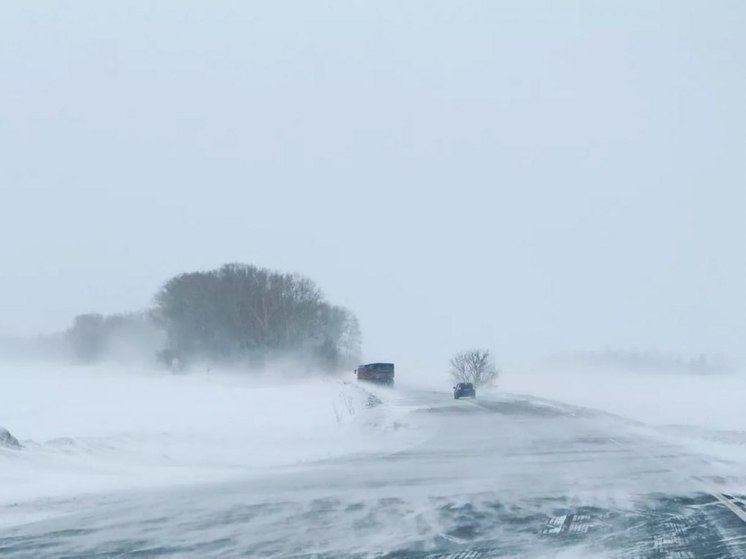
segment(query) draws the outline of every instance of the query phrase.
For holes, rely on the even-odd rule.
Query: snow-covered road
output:
[[[33,515],[33,507],[46,506],[57,512],[47,518],[8,526],[0,532],[0,556],[11,558],[52,557],[392,557],[592,557],[707,558],[746,557],[746,525],[737,513],[744,506],[732,489],[745,487],[740,466],[690,451],[644,425],[602,412],[532,398],[503,395],[455,402],[447,393],[399,389],[380,393],[388,417],[361,424],[380,440],[382,424],[390,436],[411,430],[419,435],[396,439],[398,444],[354,448],[318,460],[281,466],[218,482],[26,502],[15,505],[18,516]]]

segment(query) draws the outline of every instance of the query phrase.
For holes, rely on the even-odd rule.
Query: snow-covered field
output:
[[[743,412],[744,396],[746,392],[746,375],[737,373],[705,375],[662,373],[550,372],[515,372],[503,374],[498,390],[518,394],[525,394],[603,411],[644,423],[648,427],[647,432],[686,446],[693,452],[705,454],[730,463],[746,464],[746,416]]]
[[[662,373],[551,372],[524,372],[516,371],[505,373],[500,380],[499,391],[529,394],[576,405],[598,409],[654,425],[687,425],[722,430],[735,430],[746,429],[746,419],[742,413],[744,397],[746,393],[746,375],[738,374],[701,375]]]
[[[7,507],[14,504],[98,494],[210,482],[260,475],[271,469],[366,452],[395,452],[434,435],[416,426],[406,396],[423,389],[442,393],[444,403],[450,400],[448,379],[400,371],[396,389],[378,389],[383,400],[372,405],[369,395],[348,378],[291,379],[279,380],[227,372],[174,375],[160,371],[124,369],[107,366],[77,367],[0,364],[0,424],[23,443],[22,451],[0,447],[0,525],[24,520]],[[639,422],[650,433],[725,462],[746,465],[746,424],[741,413],[742,394],[746,393],[746,377],[734,374],[718,376],[510,372],[502,375],[496,394],[522,394],[613,413]],[[36,515],[45,508],[35,507]]]
[[[645,425],[646,435],[654,435],[685,446],[693,452],[702,453],[730,462],[746,464],[746,416],[743,412],[744,395],[746,395],[746,373],[737,373],[703,375],[663,373],[567,371],[509,368],[501,374],[495,389],[480,390],[480,395],[499,394],[525,395],[601,411],[627,418]],[[407,378],[402,378],[398,385],[444,391],[453,383],[444,371],[412,371]]]
[[[0,448],[0,506],[41,498],[65,498],[83,494],[167,486],[250,476],[266,469],[374,450],[384,443],[388,448],[407,444],[413,430],[397,430],[396,411],[384,404],[372,405],[368,395],[356,385],[338,378],[276,381],[232,373],[198,373],[182,375],[106,367],[56,367],[0,364],[0,424],[24,444],[22,451]]]
[[[746,418],[742,413],[746,383],[746,373],[701,375],[665,373],[609,372],[580,372],[530,369],[509,367],[501,373],[496,388],[489,390],[480,390],[481,394],[523,394],[603,411],[636,420],[647,424],[660,426],[683,425],[718,430],[746,430]],[[399,373],[396,386],[448,392],[453,382],[444,371],[418,370]]]
[[[448,380],[399,370],[396,388],[362,388],[348,378],[276,379],[227,372],[174,375],[161,372],[103,367],[78,368],[0,365],[0,423],[23,442],[23,450],[0,448],[0,528],[9,534],[4,548],[22,558],[40,550],[47,556],[171,549],[186,557],[203,557],[208,546],[227,557],[294,556],[310,550],[329,557],[406,550],[468,550],[480,545],[516,556],[559,556],[564,550],[552,546],[568,545],[599,516],[609,531],[609,548],[631,548],[669,529],[645,520],[651,506],[664,517],[691,513],[684,505],[656,499],[650,495],[698,495],[706,501],[708,490],[741,496],[746,445],[738,416],[738,394],[746,385],[739,375],[719,377],[506,373],[494,393],[480,389],[477,400],[453,401]],[[706,508],[697,524],[715,523],[706,543],[688,542],[696,550],[720,542],[719,522],[731,520],[732,512],[723,506]],[[628,515],[640,513],[641,533],[628,534]],[[573,549],[567,557],[600,556]],[[613,513],[619,524],[608,524]]]

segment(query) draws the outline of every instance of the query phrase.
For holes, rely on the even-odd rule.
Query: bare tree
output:
[[[458,353],[451,358],[450,363],[450,374],[455,382],[468,382],[473,383],[475,387],[492,385],[496,381],[499,375],[500,371],[496,366],[493,358],[489,350],[476,349]]]

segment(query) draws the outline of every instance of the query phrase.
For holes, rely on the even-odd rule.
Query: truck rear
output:
[[[393,386],[394,382],[394,377],[395,371],[393,363],[369,363],[371,364],[360,365],[355,371],[358,381],[365,381],[384,385]]]

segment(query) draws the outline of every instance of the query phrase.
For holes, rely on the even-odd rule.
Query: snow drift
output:
[[[8,428],[8,447],[23,444],[23,450],[0,447],[0,506],[37,498],[63,498],[81,494],[221,480],[258,473],[262,470],[330,458],[344,454],[371,451],[384,444],[396,446],[397,439],[405,445],[406,437],[400,430],[389,428],[387,405],[380,405],[357,385],[333,378],[279,382],[266,377],[253,378],[237,373],[180,375],[99,367],[0,366],[0,424]]]

